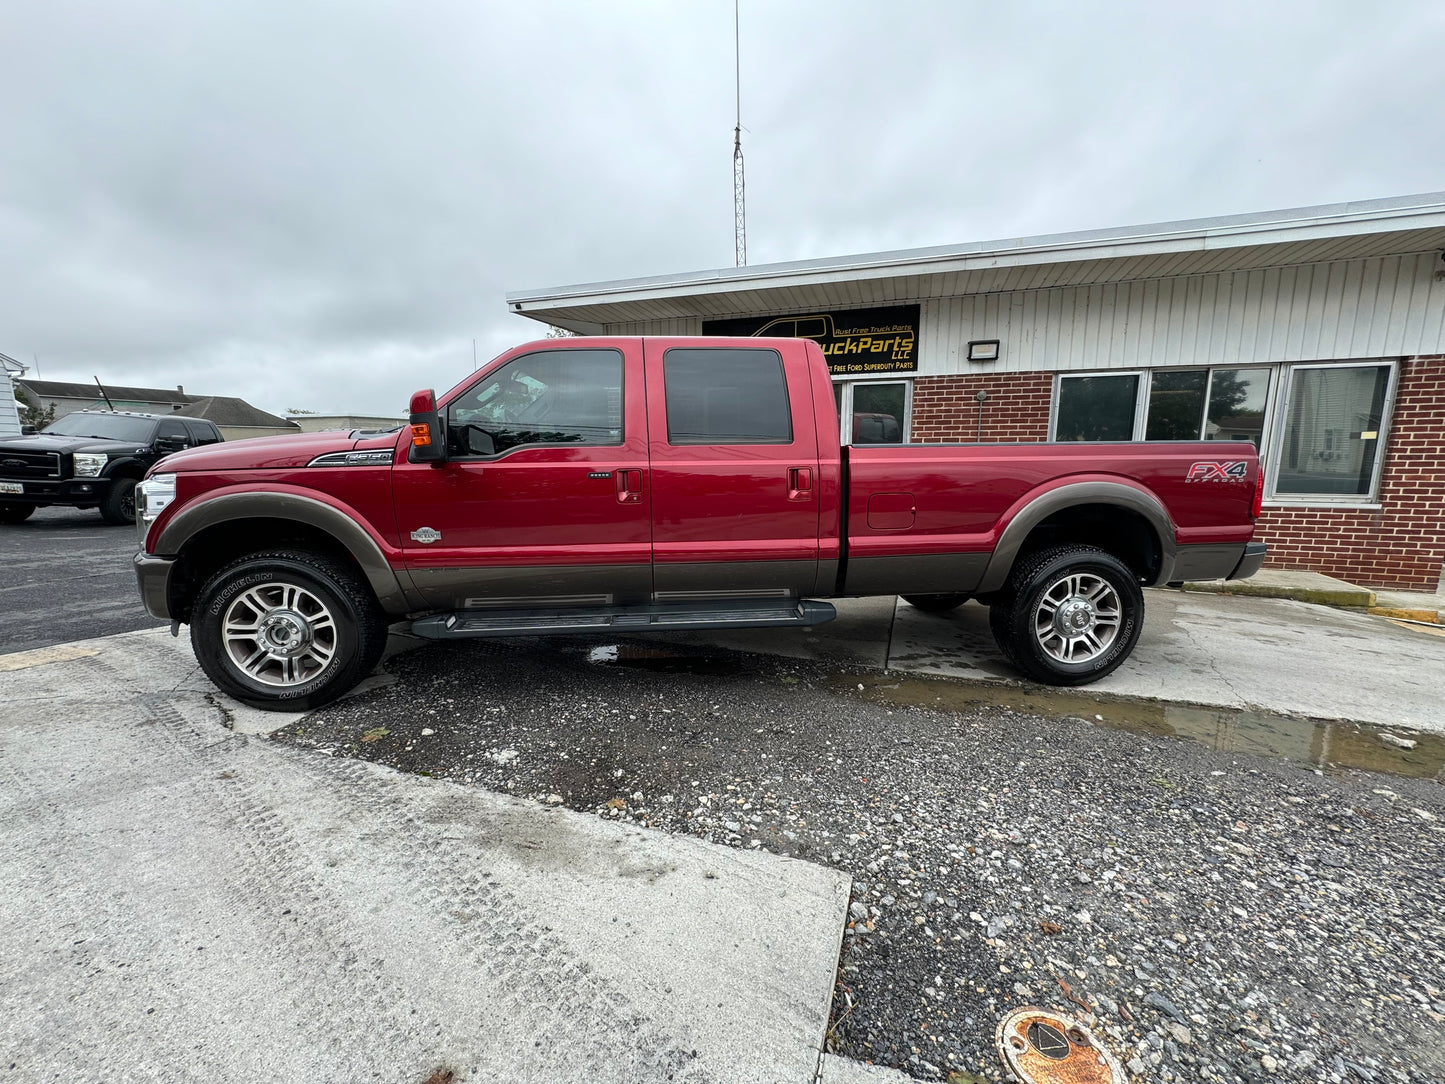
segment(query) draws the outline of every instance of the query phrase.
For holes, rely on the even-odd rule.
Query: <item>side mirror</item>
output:
[[[30,435],[36,435],[38,431],[36,426],[26,424],[28,425],[22,425],[21,430],[21,435],[27,436]]]
[[[434,392],[430,389],[413,393],[410,402],[410,437],[409,462],[440,462],[446,459],[446,440],[443,420],[436,408]]]

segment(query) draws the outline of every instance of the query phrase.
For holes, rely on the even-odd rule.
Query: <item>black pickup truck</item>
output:
[[[36,508],[54,505],[99,509],[106,523],[120,525],[135,522],[134,490],[149,468],[166,455],[189,448],[222,442],[223,438],[213,423],[199,419],[113,411],[78,411],[63,416],[40,432],[0,440],[0,524],[18,524],[29,518]]]

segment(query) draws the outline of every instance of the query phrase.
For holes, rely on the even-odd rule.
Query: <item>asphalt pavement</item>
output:
[[[149,616],[140,601],[131,560],[137,549],[135,529],[104,524],[97,511],[52,507],[39,509],[24,524],[0,526],[0,652],[13,652],[152,627],[162,624]]]

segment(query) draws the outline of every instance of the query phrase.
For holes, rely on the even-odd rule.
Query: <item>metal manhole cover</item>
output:
[[[1114,1057],[1100,1045],[1085,1026],[1073,1018],[1034,1007],[1023,1007],[1013,1011],[999,1023],[996,1033],[996,1044],[1004,1064],[1022,1084],[1126,1084],[1126,1078]]]

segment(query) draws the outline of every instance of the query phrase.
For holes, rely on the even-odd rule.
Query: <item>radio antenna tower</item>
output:
[[[740,81],[740,47],[738,7],[739,0],[735,0],[735,78],[736,100],[735,138],[733,154],[734,203],[735,221],[735,264],[739,267],[746,266],[746,229],[744,159],[741,142]]]

